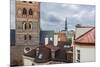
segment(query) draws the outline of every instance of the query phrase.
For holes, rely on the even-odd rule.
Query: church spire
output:
[[[65,31],[68,31],[67,24],[67,18],[66,16],[65,23]]]

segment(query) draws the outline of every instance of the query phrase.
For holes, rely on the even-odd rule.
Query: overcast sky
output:
[[[80,24],[85,25],[94,26],[95,22],[95,6],[93,5],[84,5],[70,4],[55,3],[41,3],[41,28],[44,30],[49,30],[47,29],[52,30],[59,31],[64,30],[65,24],[64,26],[65,22],[66,17],[67,17],[68,27],[69,30],[74,29],[76,24]]]
[[[74,29],[76,24],[80,24],[85,25],[94,26],[95,22],[95,6],[93,5],[85,5],[71,4],[55,3],[50,3],[42,2],[40,5],[40,17],[41,15],[40,22],[40,26],[42,30],[52,30],[59,31],[64,30],[65,24],[65,20],[67,16],[68,28],[69,30]],[[14,2],[14,0],[11,0],[12,4],[11,2],[11,9],[12,7],[11,12],[11,19],[12,17],[11,22],[11,28],[14,29],[15,29],[15,20],[14,18],[15,14],[14,9],[16,8],[12,5],[16,4],[12,2]]]

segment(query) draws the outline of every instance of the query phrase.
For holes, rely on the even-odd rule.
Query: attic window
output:
[[[32,2],[30,1],[28,2],[32,4]]]
[[[24,49],[28,51],[31,49],[28,47],[26,48]]]

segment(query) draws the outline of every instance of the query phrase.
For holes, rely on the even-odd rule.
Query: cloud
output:
[[[51,13],[47,15],[45,16],[47,17],[43,18],[43,20],[53,23],[59,23],[63,20],[61,19],[57,16],[55,14],[51,14]]]
[[[50,25],[50,28],[54,28],[51,30],[54,30],[55,28],[56,31],[59,30],[60,27],[60,30],[65,28],[64,27],[66,17],[67,17],[68,23],[68,28],[70,29],[74,29],[75,25],[79,23],[85,25],[94,25],[95,21],[94,22],[95,18],[95,6],[93,5],[83,5],[71,4],[67,4],[63,3],[65,4],[59,3],[42,3],[41,5],[42,9],[40,10],[46,14],[40,14],[42,15],[41,19],[45,21],[43,23],[47,22],[46,23],[45,25]],[[42,20],[41,23],[42,25]],[[56,22],[58,23],[53,23]],[[43,28],[45,29],[44,26]]]

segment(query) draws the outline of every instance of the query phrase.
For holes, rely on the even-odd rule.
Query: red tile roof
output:
[[[95,43],[95,27],[92,28],[88,31],[85,33],[84,33],[80,36],[75,39],[75,42],[80,43]]]

